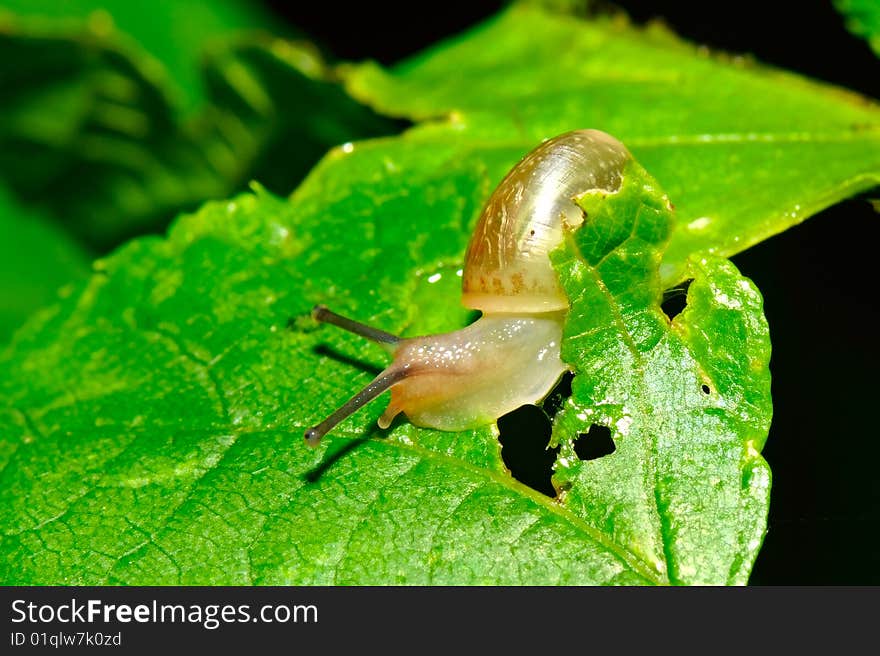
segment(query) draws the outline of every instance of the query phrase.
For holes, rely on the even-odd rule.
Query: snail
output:
[[[305,431],[305,441],[313,447],[338,423],[390,388],[391,400],[377,424],[386,429],[397,414],[403,412],[414,425],[452,431],[484,425],[525,404],[540,402],[551,391],[568,367],[560,358],[563,324],[570,305],[549,260],[549,253],[561,244],[566,230],[574,229],[584,222],[584,213],[575,201],[587,192],[615,193],[620,187],[629,152],[618,140],[598,130],[575,130],[547,140],[530,152],[507,174],[485,204],[467,248],[462,276],[462,302],[465,307],[482,311],[482,316],[469,326],[453,332],[404,339],[342,316],[319,304],[311,313],[318,322],[330,323],[381,345],[394,357],[392,363],[359,392],[320,423]]]

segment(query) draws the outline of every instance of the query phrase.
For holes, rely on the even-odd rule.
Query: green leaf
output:
[[[38,19],[55,22],[66,21],[71,24],[87,22],[95,29],[106,33],[115,30],[125,35],[151,56],[160,62],[174,83],[172,93],[181,103],[186,110],[194,110],[206,100],[204,88],[199,75],[199,63],[206,47],[214,41],[228,37],[230,31],[266,29],[277,33],[284,28],[257,4],[230,0],[204,0],[182,3],[176,0],[152,0],[148,2],[134,2],[122,0],[5,0],[3,9],[28,19]]]
[[[737,368],[719,366],[699,338],[675,338],[671,326],[658,326],[674,356],[690,355],[718,384],[719,408],[694,405],[660,440],[654,422],[629,429],[650,434],[666,469],[658,495],[668,521],[697,522],[699,534],[668,535],[671,556],[655,562],[651,545],[633,531],[622,537],[583,510],[576,480],[561,503],[524,487],[504,470],[495,433],[489,426],[457,434],[421,429],[399,420],[386,438],[376,433],[377,402],[342,423],[317,451],[304,447],[301,433],[369,379],[385,358],[353,336],[316,327],[307,317],[310,306],[320,301],[384,328],[408,334],[461,327],[468,316],[458,308],[458,270],[469,232],[494,181],[519,153],[514,149],[471,152],[469,142],[428,129],[331,152],[287,203],[264,192],[206,206],[176,223],[167,239],[139,239],[97,265],[99,273],[51,314],[43,313],[21,333],[2,366],[2,393],[10,404],[0,415],[0,528],[0,576],[9,583],[590,583],[743,582],[758,546],[728,546],[729,538],[760,540],[766,509],[766,485],[735,485],[732,472],[766,474],[756,453],[728,458],[681,457],[682,443],[731,453],[730,419],[712,417],[737,401]],[[724,319],[695,301],[689,325],[730,333],[725,348],[740,338],[753,356],[759,410],[766,410],[766,353],[760,350],[763,320],[756,294],[721,262],[694,275],[706,283],[731,286],[732,299],[746,299]],[[692,511],[674,507],[697,462],[718,478],[719,493],[734,495],[735,514],[705,506]],[[654,238],[644,249],[654,268],[634,266],[626,275],[631,285],[658,290],[656,271],[668,214],[660,213],[644,226]],[[664,377],[645,366],[656,387],[633,407],[644,414],[648,402],[687,398],[692,380],[669,361],[676,374]],[[623,229],[643,219],[639,202],[655,207],[661,194],[637,185],[621,192],[612,217]],[[758,433],[766,418],[742,406]],[[591,306],[576,299],[571,326]],[[623,489],[607,478],[606,497]]]
[[[880,3],[875,0],[835,0],[834,4],[838,11],[847,17],[847,28],[854,34],[864,37],[876,54],[880,57]]]
[[[288,193],[331,145],[398,130],[396,122],[381,118],[347,96],[312,47],[273,38],[253,36],[213,50],[203,73],[212,100],[195,122],[183,121],[169,102],[161,67],[154,61],[123,45],[118,34],[98,26],[10,19],[0,32],[0,89],[6,101],[0,109],[0,173],[26,202],[40,206],[81,240],[97,249],[104,249],[130,235],[163,228],[171,217],[208,199],[226,197],[255,177],[280,192]]]
[[[64,285],[84,278],[88,271],[88,258],[72,240],[44,217],[17,204],[8,191],[0,185],[0,291],[0,342],[5,342],[15,329],[22,325],[25,319],[38,309],[54,301],[58,290]]]
[[[432,120],[469,135],[475,148],[502,145],[523,151],[538,141],[572,129],[599,128],[622,140],[675,200],[678,224],[665,257],[663,280],[668,286],[682,279],[688,255],[702,250],[727,257],[782,231],[843,198],[869,189],[880,183],[880,112],[874,103],[855,94],[755,64],[742,57],[712,56],[658,28],[640,31],[618,20],[583,21],[517,6],[460,37],[440,45],[386,72],[372,63],[349,69],[347,79],[350,92],[385,113],[423,121]]]
[[[564,331],[563,360],[574,366],[573,394],[555,421],[553,442],[562,445],[553,482],[565,492],[565,505],[593,526],[605,532],[674,583],[745,583],[764,536],[771,472],[759,454],[769,430],[771,414],[769,363],[770,341],[759,292],[728,262],[711,256],[688,262],[690,282],[685,310],[670,322],[659,306],[663,295],[658,268],[673,219],[664,198],[658,198],[656,184],[637,166],[631,166],[620,193],[607,199],[589,195],[581,201],[589,220],[553,259],[573,308]],[[589,441],[594,425],[608,428],[617,448],[613,454],[597,460],[580,460],[573,435]]]

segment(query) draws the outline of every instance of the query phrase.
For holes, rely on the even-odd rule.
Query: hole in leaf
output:
[[[574,449],[577,456],[582,460],[594,460],[613,453],[617,449],[611,436],[611,432],[608,427],[593,424],[587,433],[580,434],[574,443]]]
[[[688,279],[676,286],[665,291],[663,295],[663,299],[661,303],[661,309],[671,321],[685,309],[687,302],[687,291],[694,279]]]
[[[525,405],[497,419],[499,438],[502,448],[501,454],[505,465],[515,479],[537,491],[554,498],[556,493],[551,481],[552,470],[559,448],[550,449],[546,448],[550,438],[551,430],[550,420],[541,409],[533,405]]]
[[[561,409],[565,402],[572,394],[572,381],[574,377],[573,373],[566,371],[557,384],[544,400],[541,407],[546,415],[552,419]]]
[[[702,384],[701,389],[703,393],[707,395],[711,393],[711,388],[706,384]]]

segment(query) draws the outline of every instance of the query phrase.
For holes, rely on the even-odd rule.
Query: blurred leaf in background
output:
[[[7,18],[0,40],[0,84],[3,90],[0,173],[28,204],[43,206],[66,229],[90,248],[106,248],[126,233],[149,229],[151,219],[223,189],[219,175],[195,149],[190,136],[182,129],[165,89],[161,65],[120,44],[113,32],[93,23],[80,25],[39,20],[21,21]]]
[[[880,55],[880,2],[876,0],[834,0],[834,4],[841,13],[845,16],[848,29],[855,34],[865,38],[876,54]]]
[[[24,206],[34,207],[53,220],[88,252],[98,255],[132,235],[163,230],[170,218],[209,199],[226,197],[256,178],[278,193],[288,193],[328,148],[339,143],[398,131],[402,123],[380,117],[347,96],[319,55],[308,43],[285,41],[266,30],[276,23],[246,3],[221,1],[216,3],[36,2],[12,3],[0,12],[0,177]],[[29,308],[34,304],[9,300],[9,307]],[[46,255],[38,250],[30,254],[35,260]]]
[[[0,185],[0,290],[0,341],[18,327],[23,318],[56,300],[56,293],[61,287],[79,282],[90,272],[89,259],[76,242],[55,224],[34,210],[22,207],[4,186]]]
[[[4,0],[0,11],[4,10],[20,18],[35,19],[40,22],[73,25],[91,25],[93,30],[102,32],[138,52],[139,58],[153,58],[161,69],[175,106],[187,112],[194,111],[207,100],[204,84],[199,73],[199,64],[208,45],[227,40],[232,32],[243,30],[263,30],[279,36],[293,36],[291,27],[264,9],[260,3],[237,0],[152,0],[148,2],[132,2],[128,0]]]

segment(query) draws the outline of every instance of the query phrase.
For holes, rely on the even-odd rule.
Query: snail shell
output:
[[[624,167],[630,156],[625,147],[613,137],[596,130],[578,130],[547,140],[524,157],[501,182],[484,207],[467,249],[463,278],[462,302],[466,307],[482,310],[483,316],[471,325],[455,332],[403,339],[338,315],[319,305],[313,312],[315,319],[331,323],[379,343],[393,355],[393,362],[374,380],[321,423],[307,430],[304,438],[313,446],[337,423],[389,388],[392,399],[378,422],[385,429],[399,412],[405,413],[413,424],[445,430],[458,430],[483,425],[527,403],[539,402],[549,393],[567,367],[560,359],[562,329],[569,305],[549,258],[549,253],[561,245],[565,232],[582,224],[585,216],[575,201],[582,195],[599,190],[610,194],[620,189]]]
[[[624,163],[630,156],[626,148],[614,138],[598,130],[578,130],[558,136],[543,143],[522,159],[505,177],[490,197],[478,221],[467,250],[463,275],[463,305],[486,313],[505,312],[544,312],[568,308],[568,302],[549,260],[549,253],[562,243],[564,228],[574,229],[584,221],[583,212],[574,200],[588,192],[598,190],[613,192],[620,188]]]

